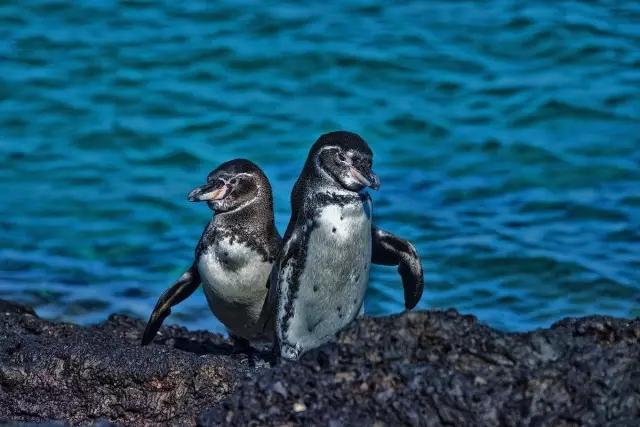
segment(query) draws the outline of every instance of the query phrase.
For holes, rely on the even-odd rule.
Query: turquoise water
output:
[[[262,166],[274,184],[278,226],[283,232],[289,215],[288,196],[310,146],[322,132],[343,128],[360,133],[375,150],[374,166],[382,181],[381,191],[373,194],[376,223],[414,242],[423,256],[427,285],[421,308],[454,307],[502,329],[521,330],[547,325],[562,317],[598,313],[626,316],[640,316],[640,7],[638,2],[540,2],[524,7],[518,2],[403,2],[394,6],[352,0],[338,3],[282,3],[124,2],[12,1],[0,4],[0,297],[32,303],[43,317],[91,323],[117,310],[146,318],[160,293],[190,264],[194,246],[211,213],[204,206],[188,203],[185,196],[213,167],[230,158],[248,157]],[[365,308],[374,315],[402,310],[402,287],[394,269],[375,267]],[[169,321],[193,327],[221,330],[199,292],[184,303]]]

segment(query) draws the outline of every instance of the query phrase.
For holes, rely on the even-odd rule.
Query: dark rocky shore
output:
[[[339,344],[332,344],[306,355],[300,363],[286,363],[274,368],[258,357],[252,364],[245,355],[231,355],[231,345],[220,335],[174,327],[163,328],[153,345],[143,348],[138,345],[144,322],[115,314],[102,324],[90,328],[41,320],[31,308],[0,300],[0,420],[18,425],[39,422],[56,425],[118,424],[125,425],[222,425],[427,426],[451,425],[488,426],[503,425],[570,426],[595,425],[640,426],[640,319],[628,320],[597,316],[564,320],[547,329],[523,334],[502,333],[480,324],[474,318],[451,311],[414,312],[391,317],[362,319],[339,336]]]

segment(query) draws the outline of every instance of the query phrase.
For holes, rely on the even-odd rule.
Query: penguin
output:
[[[273,327],[259,320],[269,318],[270,307],[265,305],[268,289],[268,280],[281,245],[281,238],[274,223],[272,190],[268,179],[261,169],[249,160],[235,159],[222,164],[208,175],[206,184],[196,188],[189,193],[188,199],[193,202],[205,201],[214,213],[213,217],[206,227],[196,247],[194,260],[190,268],[168,289],[161,295],[149,319],[143,334],[142,345],[147,345],[152,341],[163,321],[171,312],[171,308],[191,295],[201,283],[211,311],[224,325],[234,341],[234,349],[238,352],[250,350],[250,341],[273,340]]]
[[[337,131],[322,135],[311,148],[301,174],[294,186],[291,197],[291,218],[284,237],[283,246],[272,273],[270,299],[276,315],[274,354],[276,359],[296,360],[304,353],[327,342],[362,313],[363,302],[368,282],[371,263],[397,267],[403,282],[405,307],[412,310],[422,297],[424,283],[422,264],[414,246],[408,242],[374,226],[372,222],[372,202],[366,188],[378,190],[380,183],[372,168],[372,151],[366,142],[356,134],[344,131]]]

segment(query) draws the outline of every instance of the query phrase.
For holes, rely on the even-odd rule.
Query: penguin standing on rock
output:
[[[302,172],[295,185],[292,194],[292,214],[284,239],[283,246],[272,273],[270,299],[275,308],[277,340],[274,349],[275,354],[289,360],[296,360],[305,352],[326,343],[353,320],[361,311],[368,282],[371,263],[397,266],[403,282],[406,309],[411,309],[419,302],[423,291],[423,272],[420,260],[413,245],[373,226],[371,217],[372,203],[366,188],[379,189],[379,180],[372,170],[372,151],[364,140],[354,133],[339,131],[322,135],[311,148]]]
[[[172,287],[165,291],[159,299],[150,317],[143,335],[142,345],[150,344],[164,320],[171,312],[171,308],[191,295],[201,282],[212,313],[225,325],[234,341],[236,350],[249,350],[249,341],[263,339],[272,340],[274,327],[259,320],[269,318],[270,306],[265,305],[268,289],[269,275],[280,248],[281,240],[274,224],[272,192],[269,181],[260,168],[248,160],[236,159],[223,164],[208,175],[206,184],[195,189],[188,195],[189,201],[206,201],[215,214],[205,229],[197,245],[193,264]]]

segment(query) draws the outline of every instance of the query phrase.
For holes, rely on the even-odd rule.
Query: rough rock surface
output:
[[[318,425],[331,426],[462,425],[477,426],[510,425],[569,426],[595,425],[640,426],[640,321],[596,316],[582,319],[565,319],[548,329],[522,334],[507,334],[482,325],[470,316],[462,316],[454,311],[415,312],[384,318],[364,318],[339,336],[339,344],[331,344],[308,354],[298,363],[284,363],[274,368],[251,367],[244,356],[229,356],[230,346],[221,336],[202,332],[191,333],[181,328],[163,328],[157,344],[141,349],[137,344],[144,322],[116,315],[100,326],[88,328],[39,320],[28,308],[0,302],[0,419],[32,421],[58,419],[81,425],[101,419],[128,425],[188,424],[213,425]]]
[[[139,346],[139,341],[144,325],[142,321],[120,316],[112,316],[100,326],[86,328],[71,324],[50,322],[38,318],[31,308],[0,300],[0,420],[38,421],[43,420],[63,420],[70,423],[84,425],[99,420],[110,420],[127,425],[194,424],[196,415],[204,409],[213,405],[232,391],[237,380],[247,372],[249,366],[245,356],[230,356],[231,346],[220,335],[205,333],[190,333],[182,328],[164,328],[158,341],[164,345]]]

